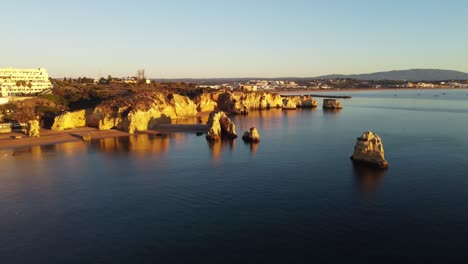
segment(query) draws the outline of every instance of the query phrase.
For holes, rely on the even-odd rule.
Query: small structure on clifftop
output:
[[[340,101],[336,99],[324,99],[323,102],[323,108],[326,109],[342,109],[343,107]]]
[[[254,127],[250,128],[250,131],[245,131],[242,138],[244,141],[252,143],[256,143],[260,141],[260,136],[256,128]]]
[[[354,152],[351,158],[355,163],[363,164],[369,166],[383,169],[388,167],[388,163],[385,159],[384,155],[384,151],[382,142],[379,136],[370,131],[366,131],[358,138],[356,143]]]
[[[216,141],[220,140],[223,135],[231,139],[233,139],[237,137],[235,125],[225,113],[221,111],[214,111],[210,113],[210,115],[207,123],[208,129],[206,139],[212,141]]]

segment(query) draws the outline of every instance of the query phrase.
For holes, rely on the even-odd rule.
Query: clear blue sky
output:
[[[468,72],[468,0],[425,1],[415,0],[307,0],[265,1],[261,0],[213,1],[196,0],[190,1],[125,1],[53,0],[27,1],[5,1],[1,6],[0,67],[45,67],[53,77],[78,76],[126,76],[134,74],[140,68],[146,69],[147,75],[154,78],[199,77],[265,77],[310,76],[335,73],[359,73],[399,69],[422,68],[438,68],[458,70]]]

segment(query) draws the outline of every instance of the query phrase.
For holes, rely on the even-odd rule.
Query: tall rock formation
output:
[[[39,128],[40,130],[39,121],[37,120],[31,120],[27,122],[26,127],[26,135],[29,137],[39,137],[40,135]]]
[[[208,129],[206,138],[211,141],[216,141],[220,140],[223,136],[232,139],[237,137],[236,130],[236,126],[224,112],[220,111],[214,111],[210,113],[210,115],[207,123]]]
[[[355,147],[354,152],[351,158],[354,162],[379,168],[388,168],[388,163],[385,159],[384,155],[384,151],[382,142],[379,136],[370,131],[367,131],[360,136],[357,140]]]

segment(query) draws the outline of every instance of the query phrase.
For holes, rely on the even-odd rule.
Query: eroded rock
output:
[[[161,92],[146,92],[115,99],[104,102],[91,111],[86,116],[86,121],[87,125],[97,127],[102,130],[106,130],[115,128],[132,134],[136,132],[151,129],[158,124],[169,124],[174,119],[196,116],[198,114],[197,107],[194,102],[187,97],[176,94],[165,94]]]
[[[256,143],[260,141],[260,136],[256,128],[254,127],[250,128],[250,131],[245,131],[242,138],[244,141],[252,143]]]
[[[216,110],[217,108],[218,103],[215,100],[215,94],[211,93],[203,93],[195,99],[195,102],[197,106],[197,110],[200,112],[211,112]]]
[[[323,102],[323,108],[326,109],[342,109],[343,107],[340,101],[336,99],[324,99]]]
[[[370,131],[366,131],[358,138],[356,143],[354,152],[351,158],[354,162],[378,168],[388,168],[388,163],[385,159],[383,145],[381,140],[379,136]]]
[[[39,137],[40,135],[39,128],[40,130],[39,121],[37,120],[31,120],[27,122],[26,127],[26,135],[29,137]]]
[[[228,138],[232,139],[237,137],[235,125],[225,113],[221,111],[214,111],[210,113],[210,115],[207,123],[208,129],[206,138],[211,141],[218,141],[224,136]]]

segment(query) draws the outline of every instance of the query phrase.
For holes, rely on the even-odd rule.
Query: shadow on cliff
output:
[[[157,118],[151,117],[148,122],[147,129],[154,129],[157,125],[162,124],[171,124],[172,122],[172,121],[171,117],[168,116],[163,114],[161,117]]]

